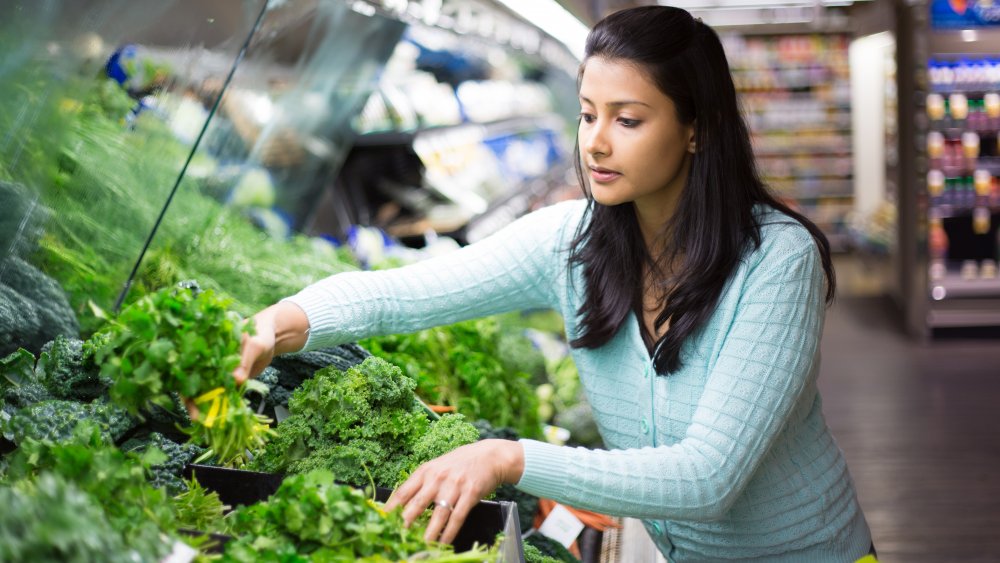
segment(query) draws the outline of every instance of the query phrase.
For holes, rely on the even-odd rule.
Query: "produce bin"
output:
[[[456,552],[466,551],[476,543],[483,545],[492,545],[497,535],[503,533],[504,537],[499,550],[498,563],[524,563],[523,547],[516,503],[504,501],[495,502],[483,500],[473,507],[453,543]],[[279,488],[283,479],[282,475],[224,468],[189,463],[184,470],[184,477],[195,478],[206,489],[216,492],[224,504],[232,506],[246,505],[265,500]],[[376,501],[385,502],[391,493],[390,489],[376,487]]]

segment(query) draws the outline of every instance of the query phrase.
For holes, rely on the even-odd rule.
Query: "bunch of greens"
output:
[[[514,427],[522,436],[536,438],[542,433],[538,410],[538,401],[531,383],[532,376],[524,369],[537,370],[537,352],[530,345],[513,347],[510,342],[513,337],[503,332],[497,319],[489,317],[430,329],[415,333],[371,338],[361,342],[371,353],[401,367],[403,373],[417,381],[417,393],[423,400],[438,405],[451,406],[471,420],[484,419],[496,426]],[[524,357],[500,353],[500,343],[504,341],[506,350],[515,350]]]
[[[102,365],[102,374],[113,381],[110,391],[112,399],[135,415],[153,406],[171,410],[176,405],[172,392],[190,398],[199,411],[193,425],[186,430],[194,443],[207,445],[209,450],[203,457],[215,457],[223,464],[242,464],[248,449],[261,449],[269,432],[269,420],[255,413],[243,397],[248,390],[264,394],[267,388],[253,379],[238,387],[232,374],[238,364],[242,334],[253,329],[235,313],[229,310],[229,300],[218,296],[210,290],[198,291],[189,287],[164,288],[145,296],[128,307],[98,335],[91,339],[97,363]]]
[[[454,554],[449,546],[425,543],[422,538],[424,530],[419,524],[406,529],[399,511],[386,513],[360,491],[351,487],[335,484],[333,473],[318,470],[285,479],[277,492],[266,501],[236,510],[231,516],[230,530],[239,538],[227,544],[222,561],[227,562],[356,561],[384,562],[408,560],[439,563],[486,561],[496,556],[483,547],[461,554]]]
[[[61,442],[27,439],[12,453],[7,456],[3,480],[25,490],[37,485],[40,491],[49,491],[47,498],[59,495],[79,507],[92,523],[95,534],[94,542],[101,541],[101,548],[123,545],[125,550],[117,548],[109,557],[124,553],[139,561],[158,561],[170,550],[163,534],[173,534],[178,524],[172,504],[166,492],[148,484],[146,474],[150,466],[161,462],[165,457],[160,451],[150,450],[140,456],[122,452],[109,443],[95,425],[89,422],[81,422],[70,438]],[[50,540],[53,535],[69,531],[48,529],[52,520],[41,518],[24,523],[33,527],[32,535],[25,535],[21,541],[39,543]],[[47,484],[44,474],[54,475],[60,481],[73,484],[71,488]],[[90,498],[90,503],[80,499],[74,489]],[[118,538],[108,537],[108,529],[113,530]]]
[[[321,370],[294,392],[289,402],[290,415],[277,426],[276,435],[250,465],[257,470],[271,472],[302,473],[314,469],[329,469],[342,482],[360,485],[371,482],[379,486],[392,487],[401,481],[420,464],[478,439],[478,431],[458,415],[447,415],[432,423],[412,392],[416,382],[402,374],[398,368],[376,357],[371,357],[344,372],[332,367]]]

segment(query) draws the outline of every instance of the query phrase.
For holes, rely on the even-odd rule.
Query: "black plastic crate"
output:
[[[504,501],[496,502],[483,500],[472,508],[453,542],[456,552],[466,551],[476,543],[483,545],[492,545],[497,535],[503,532],[504,540],[500,547],[499,563],[524,563],[523,548],[516,504]],[[190,464],[184,468],[184,476],[188,478],[195,477],[202,486],[217,493],[224,504],[232,506],[249,505],[266,499],[278,490],[283,480],[283,475],[223,468],[204,465]],[[376,491],[376,501],[385,502],[391,493],[390,489],[378,487]]]

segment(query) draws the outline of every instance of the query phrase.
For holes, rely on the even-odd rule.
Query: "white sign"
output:
[[[585,526],[580,520],[561,504],[556,504],[555,508],[551,511],[542,524],[538,531],[542,534],[558,542],[567,548],[572,544],[582,531]]]

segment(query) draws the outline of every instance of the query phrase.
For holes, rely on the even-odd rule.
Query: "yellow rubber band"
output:
[[[214,399],[220,395],[225,392],[225,388],[220,386],[214,389],[203,394],[195,399],[194,400],[195,403],[202,403]]]
[[[225,425],[226,421],[226,415],[228,410],[229,402],[228,400],[221,400],[221,409],[219,415],[219,421],[220,427]]]
[[[208,413],[203,423],[202,424],[206,427],[211,428],[216,420],[218,413],[220,409],[220,400],[217,396],[213,401]]]

